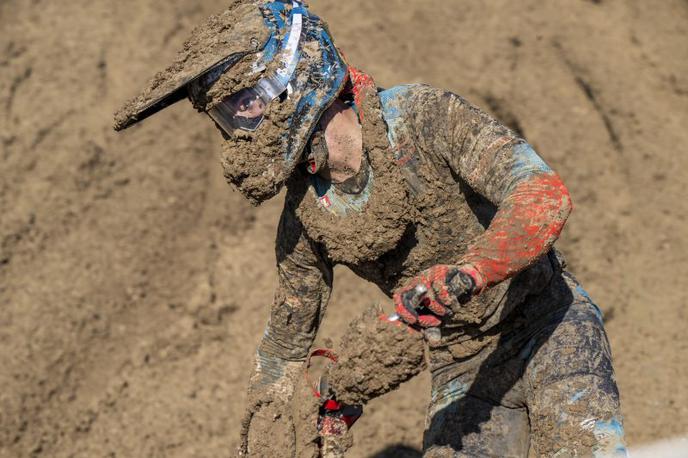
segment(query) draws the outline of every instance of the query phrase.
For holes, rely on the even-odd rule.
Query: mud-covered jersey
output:
[[[542,258],[559,234],[570,209],[567,192],[558,177],[522,138],[456,94],[423,85],[406,85],[379,92],[381,113],[385,123],[390,147],[388,160],[402,175],[405,189],[395,195],[384,195],[386,183],[382,166],[372,160],[369,180],[361,193],[347,194],[317,176],[302,175],[299,179],[308,181],[308,191],[304,194],[289,188],[277,238],[279,285],[269,324],[260,350],[289,359],[304,359],[314,338],[332,286],[332,267],[338,263],[345,264],[361,277],[375,283],[388,295],[422,270],[437,264],[465,265],[471,268],[481,292],[465,305],[466,314],[459,313],[441,328],[442,338],[432,345],[450,347],[452,358],[464,358],[475,353],[497,337],[509,314],[528,294],[537,292],[551,273],[550,263]],[[404,217],[399,219],[404,226],[396,229],[381,217],[355,219],[356,227],[342,231],[355,214],[385,214],[371,208],[372,202],[397,209],[405,205]],[[329,225],[311,231],[303,214],[302,201],[315,198]],[[390,249],[380,253],[371,248],[370,233],[383,238],[394,233]],[[341,240],[341,232],[355,240]],[[435,361],[435,366],[450,362]]]

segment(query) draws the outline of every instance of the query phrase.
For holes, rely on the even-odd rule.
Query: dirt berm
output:
[[[127,99],[136,95],[156,70],[167,67],[194,25],[226,7],[222,1],[142,0],[73,0],[66,2],[4,0],[0,4],[0,457],[218,457],[237,447],[247,379],[276,284],[273,244],[282,196],[255,210],[224,183],[220,164],[221,140],[212,124],[186,101],[121,134],[112,131],[112,113]],[[310,7],[329,21],[332,33],[350,61],[375,76],[381,86],[421,81],[457,92],[523,133],[569,185],[575,208],[559,244],[575,272],[605,312],[631,445],[688,432],[687,246],[688,182],[688,3],[683,0],[648,1],[572,0],[566,2],[437,0],[313,0]],[[422,374],[396,391],[372,402],[356,426],[352,456],[418,456],[428,393],[428,374]],[[377,300],[389,307],[379,293],[344,269],[337,269],[333,298],[320,335],[338,341],[352,319]]]

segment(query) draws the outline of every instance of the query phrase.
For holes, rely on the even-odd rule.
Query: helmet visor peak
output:
[[[283,42],[277,58],[278,65],[274,73],[260,79],[254,87],[243,89],[229,96],[208,111],[212,119],[229,135],[236,129],[248,131],[255,131],[263,121],[264,113],[268,105],[287,90],[290,81],[294,75],[300,54],[298,50],[302,32],[304,11],[299,0],[292,1],[291,22],[289,33]]]

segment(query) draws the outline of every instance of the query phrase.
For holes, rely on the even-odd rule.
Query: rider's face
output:
[[[266,106],[262,100],[257,94],[246,91],[242,91],[237,94],[236,98],[230,101],[236,116],[239,116],[247,118],[254,118],[262,115],[265,110]]]

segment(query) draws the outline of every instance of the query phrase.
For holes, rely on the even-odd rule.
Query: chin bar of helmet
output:
[[[308,14],[302,6],[301,2],[293,1],[292,4],[290,29],[277,56],[278,66],[274,73],[260,79],[252,89],[256,92],[263,102],[265,107],[286,91],[296,69],[300,55],[298,50],[303,26],[303,16]],[[260,119],[250,122],[236,120],[237,116],[231,115],[231,111],[225,105],[232,96],[232,94],[207,112],[211,118],[229,134],[236,128],[252,131],[258,128],[262,122],[263,114],[260,114]]]

